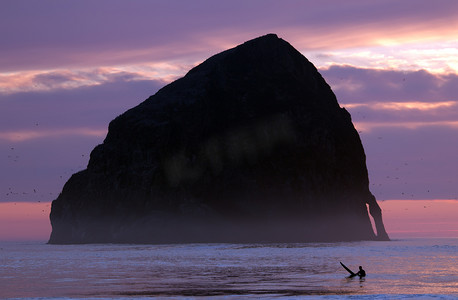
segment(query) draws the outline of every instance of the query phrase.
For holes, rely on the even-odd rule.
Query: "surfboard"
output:
[[[350,277],[353,277],[358,275],[353,272],[346,266],[341,262],[340,263],[344,269],[348,271],[350,274],[349,278]]]

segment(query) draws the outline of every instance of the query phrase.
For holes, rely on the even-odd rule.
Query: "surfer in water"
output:
[[[359,271],[355,274],[361,278],[366,276],[366,272],[365,271],[362,267],[363,266],[359,266]]]
[[[348,271],[350,274],[349,278],[354,278],[352,277],[359,276],[361,278],[365,277],[366,276],[366,272],[365,271],[362,267],[363,266],[359,266],[359,271],[356,273],[355,273],[352,271],[346,266],[341,262],[340,263],[344,269]]]

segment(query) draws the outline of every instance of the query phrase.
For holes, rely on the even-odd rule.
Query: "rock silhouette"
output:
[[[93,149],[87,169],[72,175],[52,205],[50,217],[52,228],[49,243],[175,243],[198,242],[294,242],[389,239],[382,222],[381,210],[370,191],[364,150],[349,113],[339,105],[331,89],[313,65],[291,45],[274,34],[267,34],[213,56],[189,71],[184,77],[169,84],[140,104],[111,121],[105,141]],[[372,229],[367,204],[375,222],[377,234]]]

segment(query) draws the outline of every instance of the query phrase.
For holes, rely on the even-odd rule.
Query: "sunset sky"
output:
[[[109,0],[87,1],[38,1],[4,0],[0,2],[0,210],[0,239],[13,236],[28,237],[49,235],[49,205],[57,196],[70,175],[86,167],[91,149],[104,140],[110,120],[139,103],[210,56],[261,35],[275,33],[290,43],[315,65],[336,94],[340,105],[347,108],[360,135],[366,152],[371,191],[381,203],[386,219],[395,220],[386,226],[402,232],[413,226],[397,224],[395,216],[403,215],[388,200],[416,200],[399,202],[410,207],[421,205],[424,216],[439,224],[451,235],[458,237],[458,224],[451,222],[450,211],[458,213],[458,53],[458,1],[430,0],[378,1],[357,0],[275,1],[263,0],[125,1]],[[13,224],[21,224],[28,235],[13,231]],[[428,213],[428,202],[437,209]]]

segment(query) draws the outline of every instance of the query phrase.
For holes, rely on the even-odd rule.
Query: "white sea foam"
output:
[[[243,299],[248,298],[303,299],[456,299],[458,295],[458,239],[412,239],[387,242],[323,243],[299,244],[206,244],[160,245],[49,245],[42,243],[0,243],[0,298],[55,299],[112,299],[141,299],[162,298],[185,299],[203,297],[207,299]],[[339,260],[355,271],[361,264],[368,274],[366,278],[346,278],[347,272],[340,266]]]

